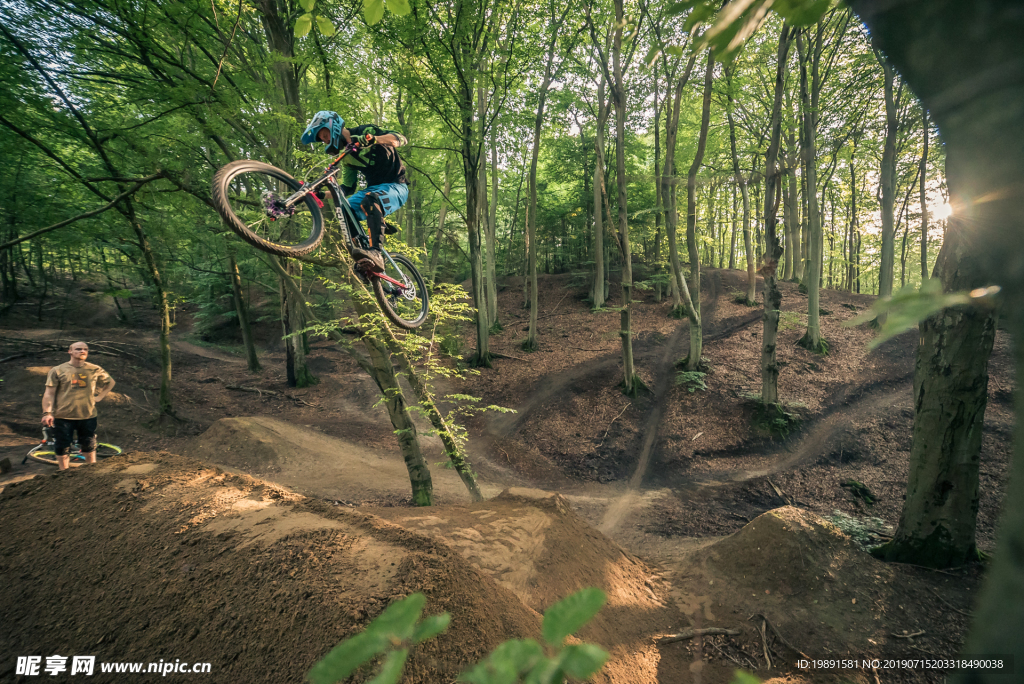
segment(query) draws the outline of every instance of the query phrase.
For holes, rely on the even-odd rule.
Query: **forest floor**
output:
[[[429,612],[452,612],[450,632],[415,652],[405,682],[444,682],[506,638],[539,634],[539,613],[558,599],[584,586],[604,587],[610,602],[579,636],[607,648],[613,657],[596,682],[728,682],[737,666],[774,681],[939,682],[942,671],[862,669],[825,673],[797,669],[799,657],[949,657],[959,652],[984,568],[979,565],[944,571],[878,562],[863,550],[895,530],[905,493],[913,417],[912,382],[916,335],[907,333],[869,352],[870,328],[842,326],[875,298],[823,289],[820,308],[829,355],[814,355],[795,345],[806,323],[807,298],[785,282],[779,346],[780,393],[798,422],[783,436],[758,423],[750,395],[759,391],[760,310],[736,303],[745,273],[706,268],[702,288],[706,390],[677,383],[677,363],[689,351],[688,323],[668,317],[670,304],[642,292],[633,317],[637,369],[648,389],[632,400],[622,394],[618,312],[590,313],[581,276],[541,277],[539,351],[521,351],[529,311],[522,309],[521,281],[508,279],[498,298],[504,331],[490,339],[496,366],[444,387],[517,412],[481,414],[469,423],[470,453],[488,501],[472,505],[458,478],[446,468],[432,468],[437,507],[412,508],[407,475],[376,387],[346,354],[325,341],[313,341],[310,365],[319,385],[289,390],[283,380],[284,355],[272,324],[260,328],[262,373],[249,374],[236,346],[195,337],[189,310],[180,311],[174,335],[174,402],[180,421],[152,422],[159,380],[154,320],[142,310],[131,327],[116,323],[112,304],[95,298],[81,282],[50,303],[40,323],[36,303],[12,307],[0,321],[0,455],[13,465],[0,479],[0,605],[6,618],[0,628],[0,681],[33,681],[14,676],[15,656],[71,653],[111,661],[190,660],[212,663],[210,682],[296,682],[337,641],[362,627],[395,597],[423,590]],[[125,455],[62,474],[22,457],[36,440],[45,371],[68,358],[61,349],[79,338],[119,383],[100,411],[101,439],[126,447]],[[992,359],[982,452],[978,547],[990,553],[1009,462],[1013,387],[1008,337],[999,331]],[[655,639],[694,627],[725,627],[740,633],[659,644]],[[422,438],[429,463],[444,459],[438,439]],[[472,329],[461,330],[466,356],[474,349]],[[866,485],[875,502],[858,496],[850,481]]]

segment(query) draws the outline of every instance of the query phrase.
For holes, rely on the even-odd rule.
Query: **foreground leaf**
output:
[[[869,348],[874,348],[887,340],[916,326],[923,320],[946,308],[967,305],[991,305],[992,298],[1000,291],[996,286],[965,292],[943,293],[941,282],[937,279],[930,279],[924,283],[920,290],[913,285],[902,288],[889,298],[877,300],[872,307],[843,324],[848,327],[859,325],[876,319],[883,315],[887,318],[878,334],[869,344]]]
[[[559,665],[563,672],[571,677],[582,680],[589,678],[599,670],[608,658],[608,653],[596,645],[590,644],[575,644],[567,647],[562,651],[559,661]]]
[[[406,641],[412,635],[426,602],[424,594],[416,593],[391,604],[360,633],[341,642],[310,670],[308,678],[312,684],[332,684],[348,676],[362,665],[391,646]],[[390,655],[385,665],[391,660]]]
[[[321,16],[317,16],[316,19],[317,25],[320,33],[326,37],[330,37],[335,36],[336,30],[332,22],[328,18]]]
[[[294,31],[294,35],[301,38],[308,34],[312,25],[312,16],[308,13],[300,16],[296,21]]]
[[[606,594],[600,589],[592,587],[581,590],[550,607],[544,614],[542,629],[544,639],[549,645],[559,647],[567,636],[576,632],[592,618],[606,602]]]
[[[384,12],[384,4],[383,0],[364,0],[363,9],[364,20],[370,25],[375,25],[382,19]]]
[[[387,8],[396,15],[401,16],[405,16],[411,12],[411,8],[408,0],[388,0]]]

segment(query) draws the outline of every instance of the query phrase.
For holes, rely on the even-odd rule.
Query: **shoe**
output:
[[[376,272],[380,272],[384,271],[384,261],[380,250],[374,249],[363,249],[358,247],[353,249],[353,255],[356,260],[357,264],[361,269]]]

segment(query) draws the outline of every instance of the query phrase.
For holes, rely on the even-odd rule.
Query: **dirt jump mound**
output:
[[[125,676],[100,672],[101,663],[166,662],[211,663],[205,682],[300,683],[311,666],[341,639],[356,632],[396,599],[419,590],[428,596],[427,615],[447,611],[454,617],[448,632],[427,643],[410,658],[404,681],[430,683],[453,680],[465,665],[477,661],[504,639],[540,634],[537,614],[442,543],[350,509],[314,501],[244,475],[230,475],[193,459],[167,454],[142,453],[114,458],[107,462],[9,485],[0,496],[5,533],[0,541],[0,605],[1,681],[33,681],[14,675],[17,656],[31,656],[96,656],[95,682],[123,681]]]

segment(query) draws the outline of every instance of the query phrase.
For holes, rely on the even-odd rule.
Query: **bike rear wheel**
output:
[[[403,329],[410,330],[417,328],[426,320],[429,308],[429,296],[423,279],[417,269],[407,257],[398,255],[391,256],[400,271],[386,257],[384,274],[393,279],[404,284],[405,288],[400,288],[379,277],[372,277],[374,294],[387,318]]]
[[[282,201],[301,188],[302,184],[284,171],[265,163],[249,160],[239,160],[225,165],[214,176],[212,190],[214,206],[228,226],[245,241],[263,251],[286,257],[302,256],[315,251],[323,237],[323,216],[312,193],[290,208],[283,207]]]
[[[57,459],[56,454],[53,450],[52,445],[41,444],[35,447],[28,452],[28,457],[35,461],[50,465],[57,465]]]

